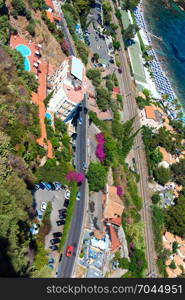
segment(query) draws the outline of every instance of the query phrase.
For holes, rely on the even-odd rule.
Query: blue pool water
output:
[[[22,44],[21,44],[17,46],[16,49],[17,51],[21,53],[24,58],[24,70],[26,71],[30,71],[31,67],[30,68],[30,63],[28,57],[29,56],[31,55],[31,50],[26,46]]]
[[[52,117],[50,113],[46,112],[45,117],[50,120],[52,119]]]

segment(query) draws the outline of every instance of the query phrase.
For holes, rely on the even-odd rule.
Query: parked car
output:
[[[77,192],[76,199],[78,201],[79,201],[81,196],[80,192]]]
[[[112,59],[110,59],[109,62],[113,64],[114,64],[114,60]]]
[[[122,69],[120,68],[118,68],[118,72],[121,74],[122,73]]]
[[[59,262],[62,260],[63,254],[61,254],[59,260]]]
[[[35,222],[32,227],[30,229],[31,234],[34,235],[38,234],[40,225],[39,224],[35,224]]]
[[[55,232],[54,234],[53,232],[53,237],[56,238],[63,236],[62,235],[62,233],[60,232]]]
[[[66,218],[66,214],[62,214],[64,215],[59,215],[59,219],[62,220],[64,220]]]
[[[88,110],[85,106],[84,108],[84,113],[87,114],[88,112]]]
[[[40,185],[39,184],[35,184],[34,187],[34,191],[38,191],[36,190],[40,189]]]
[[[85,170],[87,169],[87,165],[84,161],[82,164],[82,169]]]
[[[58,246],[57,245],[53,245],[49,247],[50,249],[54,251],[57,250],[58,250]]]
[[[65,199],[69,199],[70,195],[70,191],[68,190],[66,190],[65,195]]]
[[[55,239],[51,239],[50,242],[52,245],[56,244],[60,242],[60,239],[58,238],[53,238]]]
[[[54,258],[50,258],[48,261],[49,264],[53,264],[55,262]]]
[[[48,264],[48,267],[53,270],[54,268],[55,267],[51,264]]]
[[[42,220],[42,215],[43,217],[41,210],[36,210],[36,214],[39,220]]]
[[[57,222],[56,220],[57,226],[59,226],[64,225],[65,224],[65,220],[58,220]]]
[[[42,183],[40,183],[39,186],[43,191],[45,189],[45,185]]]
[[[74,247],[70,245],[69,245],[66,250],[66,256],[71,257],[72,255],[72,254]]]
[[[55,190],[61,190],[62,189],[62,185],[59,183],[53,182],[54,187],[55,185]]]
[[[118,268],[119,264],[119,262],[117,261],[113,261],[112,265],[112,269],[115,270]]]
[[[80,117],[79,120],[79,125],[82,125],[82,117]]]
[[[63,209],[58,210],[59,214],[61,214],[65,212],[66,212],[66,208],[61,208]]]
[[[69,204],[69,200],[67,199],[65,199],[64,203],[64,207],[66,207],[67,208]]]
[[[44,212],[45,211],[47,206],[46,202],[42,202],[41,205],[41,210],[40,208],[41,212]]]
[[[44,185],[45,189],[50,190],[52,189],[52,185],[49,183],[45,182],[41,182],[42,185]]]

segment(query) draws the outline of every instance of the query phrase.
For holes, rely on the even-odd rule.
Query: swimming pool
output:
[[[52,115],[48,112],[45,113],[45,118],[49,120],[49,124],[52,124]]]
[[[29,56],[31,55],[31,50],[26,46],[22,44],[21,44],[17,46],[16,49],[17,51],[21,53],[24,58],[24,70],[26,71],[30,71],[31,67],[30,68],[30,63],[28,57]]]

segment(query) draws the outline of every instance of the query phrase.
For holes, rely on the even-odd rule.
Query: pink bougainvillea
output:
[[[69,181],[74,181],[78,183],[82,182],[83,180],[84,182],[85,177],[83,173],[78,173],[74,171],[69,171],[66,176],[66,179]]]
[[[121,186],[117,186],[117,195],[121,197],[123,194],[123,188]]]
[[[95,153],[97,157],[100,161],[102,163],[104,161],[105,157],[104,147],[105,141],[104,135],[101,133],[97,133],[99,134],[96,134],[97,145],[96,149],[96,153]]]

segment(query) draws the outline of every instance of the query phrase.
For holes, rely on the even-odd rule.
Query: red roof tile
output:
[[[119,87],[114,87],[113,90],[114,95],[115,94],[119,94],[120,92],[120,91]]]
[[[117,251],[121,244],[119,240],[115,231],[115,230],[111,224],[109,228],[110,229],[110,233],[111,245],[111,251],[113,252]]]
[[[52,1],[50,0],[45,0],[45,3],[48,7],[53,9],[54,11],[54,6]]]

